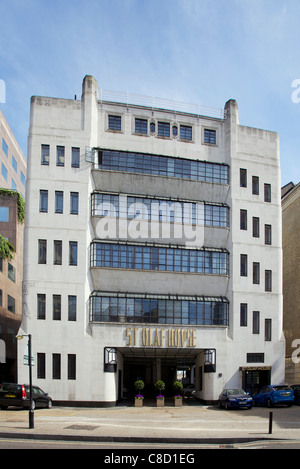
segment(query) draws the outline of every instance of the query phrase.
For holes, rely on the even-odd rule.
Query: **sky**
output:
[[[94,75],[100,88],[175,100],[222,109],[229,98],[238,102],[240,124],[278,132],[280,140],[282,186],[291,181],[297,184],[300,180],[300,30],[300,0],[50,0],[0,0],[0,107],[26,157],[30,114],[30,98],[34,95],[68,98],[81,97],[82,81],[85,75]]]

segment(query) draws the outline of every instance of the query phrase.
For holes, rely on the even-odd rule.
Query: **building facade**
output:
[[[300,252],[299,231],[300,225],[298,216],[300,207],[300,185],[291,182],[282,188],[282,230],[283,252],[283,324],[286,343],[286,382],[290,385],[299,383],[300,379],[300,331],[299,310],[300,288],[300,276],[299,272],[300,258]]]
[[[183,109],[172,103],[148,101],[142,105],[137,97],[113,96],[99,91],[97,82],[91,75],[83,79],[82,100],[35,97],[31,100],[25,238],[24,291],[23,301],[26,311],[20,333],[32,333],[32,344],[35,363],[34,380],[58,402],[75,404],[112,405],[124,397],[133,394],[133,383],[138,377],[145,381],[145,395],[153,395],[153,385],[158,378],[165,381],[167,394],[171,392],[172,382],[178,377],[195,384],[197,397],[205,402],[215,401],[224,386],[244,387],[251,392],[264,383],[284,381],[284,342],[282,327],[280,165],[277,133],[239,125],[237,103],[231,99],[219,113],[193,108]],[[19,380],[25,380],[28,373],[22,359],[25,350],[19,349]]]
[[[22,320],[22,292],[23,270],[23,239],[24,227],[23,202],[25,194],[26,169],[27,165],[26,159],[13,134],[2,112],[0,110],[0,164],[1,168],[0,179],[0,239],[1,247],[7,240],[13,248],[13,258],[4,258],[0,249],[0,381],[17,381],[17,355],[16,336]]]

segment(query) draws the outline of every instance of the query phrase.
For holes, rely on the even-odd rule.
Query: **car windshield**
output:
[[[227,394],[230,395],[235,395],[246,394],[246,392],[242,389],[229,389],[228,391],[227,389]]]

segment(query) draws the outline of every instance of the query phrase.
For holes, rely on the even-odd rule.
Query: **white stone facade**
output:
[[[162,377],[169,385],[179,369],[184,371],[187,380],[195,383],[198,398],[206,402],[216,401],[224,386],[245,387],[251,391],[260,384],[282,382],[284,378],[284,340],[282,329],[280,165],[278,135],[272,132],[241,126],[238,121],[237,103],[232,100],[227,102],[222,116],[212,117],[100,99],[97,81],[92,76],[85,76],[81,101],[39,97],[32,97],[27,178],[24,275],[24,314],[21,332],[31,333],[34,358],[34,382],[51,394],[55,401],[74,404],[111,405],[129,393],[135,379],[142,376],[150,393],[154,381]],[[23,364],[24,349],[19,348],[19,381],[27,381],[28,369]],[[247,276],[241,276],[241,254],[247,255]],[[103,360],[109,350],[115,352],[114,362],[106,366]],[[247,220],[246,229],[241,229],[241,209]],[[57,146],[64,147],[64,156],[57,157]],[[247,187],[241,187],[241,175],[246,175]],[[252,175],[260,190],[252,191]],[[79,164],[75,163],[76,153],[72,148],[79,149]],[[76,301],[76,309],[69,307],[69,301]],[[254,279],[253,268],[257,268],[259,276]]]

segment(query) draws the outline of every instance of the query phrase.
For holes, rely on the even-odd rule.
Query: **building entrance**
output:
[[[270,384],[271,374],[271,367],[254,367],[252,368],[242,368],[242,385],[244,390],[252,395],[258,391],[262,387],[266,385]]]
[[[130,351],[122,349],[123,357],[123,397],[133,398],[136,393],[134,388],[134,384],[137,379],[142,379],[146,385],[143,391],[144,397],[151,398],[155,398],[155,390],[154,385],[156,381],[160,379],[164,381],[166,388],[164,392],[165,397],[170,397],[174,394],[172,386],[174,381],[179,380],[185,385],[195,382],[195,363],[197,355],[202,351],[199,350],[176,349],[176,352],[169,349],[161,350],[152,349],[152,353],[149,353],[149,349],[145,354],[145,349],[135,349]]]

